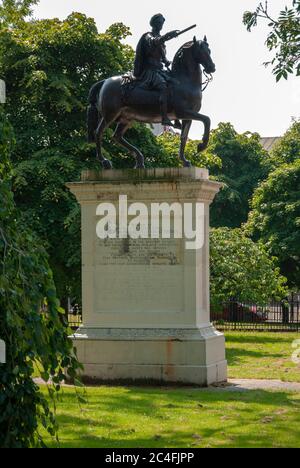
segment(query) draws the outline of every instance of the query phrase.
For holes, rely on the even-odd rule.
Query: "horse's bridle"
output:
[[[206,79],[207,80],[203,83],[202,84],[202,92],[204,92],[212,81],[213,81],[213,76],[210,72],[210,74],[206,73],[204,68],[203,67],[203,72]],[[200,47],[202,47],[205,43],[204,41],[200,41],[201,43]]]
[[[202,84],[203,88],[202,86],[202,92],[204,92],[212,81],[213,81],[213,75],[211,74],[207,74],[204,69],[203,72],[206,78],[206,81]]]

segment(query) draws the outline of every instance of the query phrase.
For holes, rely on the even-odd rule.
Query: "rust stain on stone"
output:
[[[173,346],[173,340],[168,340],[166,345],[167,347],[167,362],[165,370],[165,373],[170,377],[174,375],[174,367],[172,364]]]

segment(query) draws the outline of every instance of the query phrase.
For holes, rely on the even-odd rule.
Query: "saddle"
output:
[[[154,88],[149,87],[144,83],[143,79],[136,78],[132,72],[128,72],[122,76],[121,88],[122,92],[122,100],[125,105],[128,103],[131,94],[138,86],[142,90],[151,92],[151,91],[155,92]],[[169,99],[173,99],[173,84],[179,84],[179,81],[176,79],[174,77],[170,71],[165,72],[166,76],[166,80],[168,87]]]

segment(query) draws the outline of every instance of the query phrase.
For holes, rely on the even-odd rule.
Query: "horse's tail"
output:
[[[101,115],[97,107],[97,100],[102,87],[106,81],[104,80],[98,82],[92,86],[89,93],[88,100],[89,104],[87,112],[87,119],[88,143],[95,143],[95,132],[98,126],[99,122],[101,118]]]

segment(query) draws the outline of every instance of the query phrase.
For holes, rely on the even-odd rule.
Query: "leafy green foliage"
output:
[[[40,0],[0,0],[0,21],[5,24],[10,26],[14,26],[18,24],[23,21],[26,17],[31,15],[32,11],[31,7],[37,4]]]
[[[13,139],[12,130],[0,109],[0,156],[1,160],[0,173],[0,336],[7,344],[7,363],[0,366],[0,447],[16,448],[43,445],[43,441],[40,435],[39,423],[54,437],[57,430],[54,414],[47,400],[33,380],[37,365],[40,375],[46,382],[51,378],[53,384],[48,387],[51,404],[55,403],[56,395],[65,376],[65,370],[70,378],[74,378],[79,365],[74,353],[72,343],[68,338],[68,332],[60,307],[46,253],[39,243],[37,238],[22,222],[15,206],[11,188],[9,162],[8,158]]]
[[[98,33],[94,20],[78,13],[73,13],[64,22],[57,19],[37,21],[17,22],[14,28],[6,28],[3,23],[0,29],[0,73],[7,82],[7,112],[16,130],[16,146],[12,155],[15,172],[14,183],[15,199],[22,215],[22,220],[33,228],[47,249],[59,296],[62,300],[68,296],[80,296],[80,248],[74,256],[75,246],[80,246],[79,214],[76,202],[65,186],[66,182],[79,180],[82,169],[98,167],[95,157],[95,148],[86,143],[85,117],[88,91],[91,85],[98,80],[130,69],[132,65],[133,53],[132,49],[121,42],[129,33],[129,29],[120,23],[113,25],[103,34]],[[118,160],[119,165],[132,163],[129,155],[118,147],[108,142],[112,132],[108,132],[104,144],[107,152],[111,154],[112,148],[116,150],[114,160]],[[140,130],[132,129],[133,134],[141,133]]]
[[[3,179],[7,175],[11,173],[10,160],[10,153],[15,143],[15,139],[13,134],[12,129],[5,118],[4,119],[3,111],[0,106],[0,166],[0,173]]]
[[[256,191],[253,198],[252,205],[253,210],[250,215],[246,228],[248,233],[263,243],[270,254],[277,256],[280,262],[282,272],[288,278],[290,286],[300,288],[300,260],[299,256],[300,236],[300,158],[289,164],[283,164],[270,174],[267,180],[262,183]],[[283,148],[285,143],[282,141]]]
[[[84,125],[88,91],[93,83],[106,77],[124,72],[132,67],[133,51],[120,41],[125,37],[127,29],[118,25],[118,28],[110,28],[114,35],[110,37],[109,32],[99,35],[94,20],[79,13],[73,13],[64,22],[57,19],[25,22],[13,30],[2,29],[0,36],[2,44],[2,56],[0,60],[0,72],[6,81],[8,98],[7,103],[11,120],[17,130],[17,146],[12,158],[15,162],[30,158],[35,153],[43,149],[58,148],[69,153],[82,145],[86,138]],[[117,30],[121,35],[120,39],[115,37]]]
[[[268,157],[267,163],[269,170],[273,170],[283,164],[290,164],[294,162],[299,159],[300,155],[300,120],[296,120],[289,129],[284,136],[276,145],[272,151],[269,158]]]
[[[212,303],[218,304],[231,298],[236,298],[240,301],[249,301],[261,304],[267,303],[273,297],[283,298],[286,293],[285,283],[286,281],[280,274],[279,268],[276,266],[275,259],[270,257],[262,245],[256,244],[250,239],[245,236],[242,230],[238,229],[218,228],[211,231],[211,287]]]
[[[158,142],[164,150],[160,158],[156,158],[156,161],[153,161],[161,167],[181,167],[182,164],[179,159],[178,156],[180,145],[180,134],[164,133],[158,137]],[[221,159],[217,155],[210,153],[198,153],[197,148],[200,141],[194,140],[188,140],[186,147],[185,154],[186,158],[192,162],[193,166],[200,167],[204,167],[212,171],[222,166]]]
[[[300,74],[300,55],[299,51],[300,45],[300,0],[293,0],[291,7],[286,6],[284,10],[280,12],[278,19],[274,19],[270,16],[268,8],[268,2],[260,3],[254,12],[245,12],[243,20],[249,32],[258,24],[258,19],[262,18],[268,21],[268,25],[271,30],[267,38],[266,43],[269,50],[275,52],[275,55],[271,62],[267,62],[265,65],[273,65],[273,73],[278,81],[283,78],[288,79],[289,74],[295,73],[298,77]]]
[[[74,232],[73,225],[66,221],[78,205],[66,187],[66,181],[78,181],[81,170],[89,165],[84,164],[77,155],[64,154],[58,149],[36,152],[31,159],[24,161],[17,165],[14,174],[14,188],[16,200],[20,213],[20,217],[23,223],[30,226],[38,236],[49,254],[50,265],[54,273],[58,294],[61,299],[68,297],[80,297],[80,261],[76,263],[76,269],[72,261],[74,249],[78,247],[78,261],[80,254],[80,229]]]
[[[242,134],[238,134],[230,123],[220,123],[217,129],[212,132],[210,143],[208,148],[202,156],[208,161],[221,161],[211,169],[211,173],[216,179],[224,184],[224,187],[215,200],[212,206],[211,221],[213,227],[220,227],[225,226],[235,228],[239,227],[247,220],[250,209],[250,201],[255,189],[264,177],[266,172],[263,162],[267,155],[260,143],[259,135],[248,132]]]

